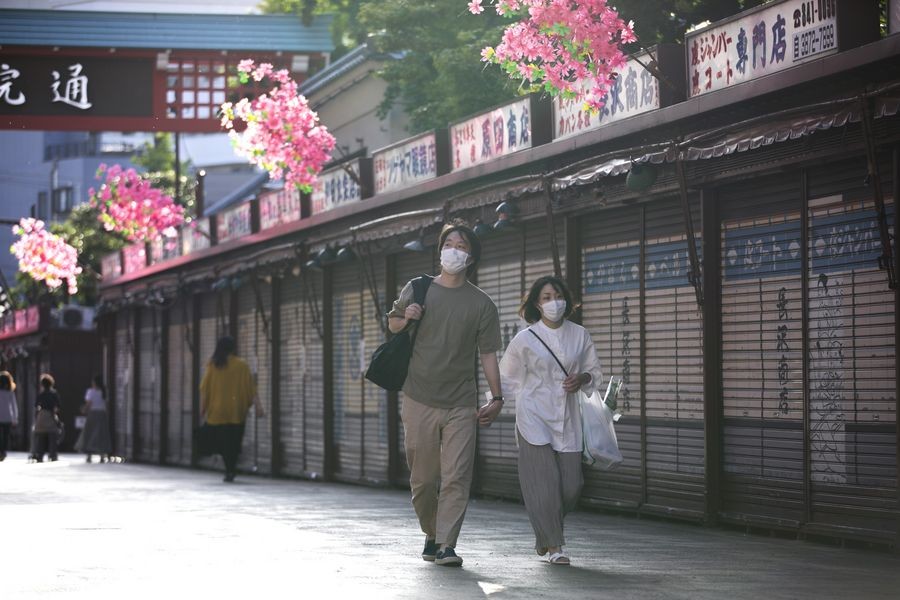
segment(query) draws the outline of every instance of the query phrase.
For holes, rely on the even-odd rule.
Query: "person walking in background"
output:
[[[419,320],[417,336],[403,390],[405,396],[401,411],[413,506],[426,539],[422,559],[446,566],[461,566],[463,561],[455,549],[468,503],[475,457],[476,423],[488,426],[500,412],[503,403],[496,352],[502,348],[498,311],[490,297],[466,278],[475,271],[481,252],[480,241],[474,231],[459,222],[444,226],[439,237],[441,253],[441,272],[428,287],[424,306],[414,303],[412,281],[406,284],[387,316],[391,333],[398,333]],[[479,357],[493,400],[478,410],[478,394],[473,366]]]
[[[264,409],[259,401],[255,382],[249,367],[245,361],[236,356],[236,343],[233,337],[225,336],[218,340],[213,356],[207,365],[200,387],[200,415],[214,431],[215,444],[224,461],[225,467],[224,481],[233,482],[240,453],[247,413],[251,405],[256,406],[256,418],[264,417]]]
[[[578,391],[591,394],[597,382],[602,381],[601,366],[589,333],[586,329],[567,320],[574,310],[570,292],[559,278],[548,276],[536,280],[523,301],[518,314],[531,326],[519,332],[510,342],[499,365],[505,394],[515,398],[519,481],[527,513],[535,534],[537,555],[544,556],[549,552],[549,563],[567,566],[571,562],[564,550],[563,520],[576,506],[583,484],[581,452],[583,448],[582,423]]]
[[[5,460],[9,447],[11,432],[12,428],[16,427],[18,423],[18,407],[15,392],[15,384],[10,373],[3,370],[0,374],[0,461]]]
[[[60,406],[60,398],[55,389],[55,379],[49,374],[41,374],[40,379],[40,386],[41,390],[37,397],[35,405],[36,411],[34,426],[34,443],[33,458],[38,462],[43,462],[43,457],[46,452],[50,460],[55,462],[58,458],[57,450],[58,438],[58,414]]]
[[[86,453],[86,462],[91,463],[93,453],[98,455],[101,463],[108,461],[112,448],[108,415],[106,403],[106,394],[101,375],[96,375],[93,379],[91,387],[86,391],[84,411],[86,415],[86,419],[79,443],[79,451]]]

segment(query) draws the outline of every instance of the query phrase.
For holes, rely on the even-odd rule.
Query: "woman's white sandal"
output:
[[[570,561],[569,557],[562,552],[556,552],[551,554],[548,558],[548,562],[551,564],[560,565],[570,565]]]

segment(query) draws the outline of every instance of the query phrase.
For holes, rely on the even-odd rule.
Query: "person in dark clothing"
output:
[[[34,430],[34,441],[33,458],[38,462],[42,462],[45,452],[51,461],[56,461],[58,457],[57,452],[58,416],[60,405],[60,398],[56,391],[54,378],[48,374],[42,374],[40,378],[41,391],[37,397],[35,405],[36,410]]]

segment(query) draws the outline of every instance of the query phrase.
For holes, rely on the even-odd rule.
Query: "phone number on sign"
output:
[[[826,51],[836,48],[835,24],[831,23],[793,35],[793,59],[795,62]]]

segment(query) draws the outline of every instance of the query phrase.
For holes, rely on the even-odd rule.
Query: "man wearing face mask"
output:
[[[532,326],[519,332],[509,344],[500,363],[504,394],[515,399],[519,481],[526,509],[536,537],[535,548],[539,556],[548,555],[548,561],[555,565],[567,565],[571,562],[564,549],[563,518],[576,507],[582,486],[581,453],[583,444],[580,406],[576,392],[580,390],[587,394],[592,394],[595,382],[602,381],[601,367],[589,332],[582,327],[567,320],[573,309],[571,294],[559,278],[548,276],[537,279],[523,301],[519,313]]]
[[[427,290],[424,306],[414,303],[412,284],[408,282],[388,314],[390,331],[397,333],[417,322],[419,327],[403,390],[405,397],[401,408],[413,506],[426,539],[422,559],[446,566],[462,566],[462,559],[454,552],[467,507],[475,458],[476,423],[488,427],[499,413],[503,404],[496,352],[502,348],[498,311],[491,298],[467,279],[477,266],[481,251],[480,240],[471,229],[459,222],[444,226],[439,237],[441,253],[441,271]],[[475,364],[478,355],[493,399],[478,410]]]

